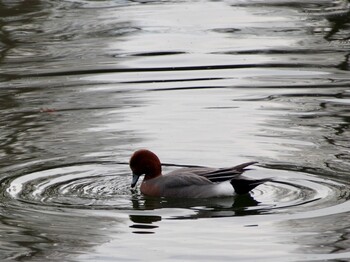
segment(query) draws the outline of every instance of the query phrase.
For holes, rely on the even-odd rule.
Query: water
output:
[[[349,241],[350,195],[349,191],[350,85],[349,65],[350,45],[350,6],[346,1],[94,1],[6,1],[0,2],[0,193],[0,260],[6,261],[233,261],[346,261],[350,259]],[[249,195],[234,198],[191,200],[158,199],[142,196],[139,191],[130,191],[131,176],[127,163],[132,152],[140,148],[148,148],[156,152],[164,163],[189,165],[228,166],[251,160],[260,162],[246,175],[258,178],[272,177],[277,181],[259,186]],[[175,166],[165,165],[165,172],[173,170]]]

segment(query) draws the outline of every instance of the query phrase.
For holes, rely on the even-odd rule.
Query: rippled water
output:
[[[349,191],[350,129],[350,4],[346,1],[146,1],[126,1],[112,0],[98,1],[2,0],[0,4],[0,230],[1,239],[0,256],[1,261],[208,261],[346,261],[350,258],[349,222],[350,218],[350,195]],[[257,187],[251,194],[234,198],[193,200],[185,199],[161,199],[145,197],[137,190],[130,190],[131,175],[127,163],[132,152],[140,148],[149,148],[160,156],[166,172],[177,168],[172,164],[216,166],[230,166],[245,161],[260,161],[246,176],[261,178],[272,177],[274,181]]]

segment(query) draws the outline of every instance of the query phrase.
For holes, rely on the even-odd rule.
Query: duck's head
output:
[[[132,171],[133,175],[131,186],[133,188],[136,184],[140,176],[144,174],[145,176],[145,180],[153,178],[161,175],[161,163],[159,159],[154,153],[150,151],[145,149],[142,149],[135,152],[134,153],[131,157],[129,163],[129,165]]]

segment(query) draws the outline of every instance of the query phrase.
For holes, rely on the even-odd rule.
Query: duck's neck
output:
[[[147,172],[145,175],[144,180],[146,181],[154,178],[159,177],[162,175],[161,172]]]

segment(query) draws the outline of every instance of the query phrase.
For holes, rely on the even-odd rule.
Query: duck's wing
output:
[[[162,176],[152,179],[147,182],[148,184],[152,183],[155,188],[157,188],[161,196],[176,197],[196,197],[194,198],[202,197],[227,196],[234,194],[233,188],[237,194],[245,194],[260,184],[269,180],[266,179],[260,180],[251,180],[240,175],[248,169],[245,168],[257,162],[249,162],[234,167],[226,168],[213,168],[201,167],[181,168]],[[230,181],[232,188],[229,184],[218,182]]]
[[[251,165],[258,163],[256,162],[247,162],[233,167],[225,168],[210,168],[204,167],[190,168],[186,168],[187,172],[190,172],[199,176],[204,177],[210,181],[213,182],[221,182],[229,180],[236,178],[240,175],[245,171],[250,170],[246,168]],[[185,171],[185,169],[181,169],[183,170],[178,170],[179,173]],[[177,173],[176,171],[172,173]]]
[[[182,170],[178,170],[170,173],[159,178],[159,182],[165,187],[170,188],[174,188],[190,186],[195,185],[207,185],[212,184],[214,183],[204,176],[200,176],[188,171],[187,167],[186,169],[183,169],[181,173],[176,171],[180,171]]]

